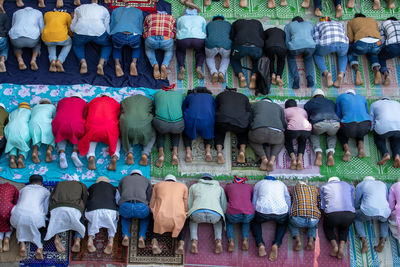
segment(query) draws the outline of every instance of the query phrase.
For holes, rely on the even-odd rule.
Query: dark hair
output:
[[[212,92],[205,87],[197,87],[191,90],[188,90],[187,96],[188,95],[192,93],[207,93],[212,95]]]
[[[364,14],[360,13],[356,13],[354,17],[355,18],[362,17],[366,17]]]
[[[297,102],[293,99],[288,99],[285,103],[285,108],[296,107],[297,107]]]
[[[292,21],[292,22],[296,21],[300,23],[304,21],[302,17],[298,16],[297,16],[293,18]]]
[[[397,21],[398,19],[395,17],[391,17],[387,18],[387,20]]]
[[[29,180],[29,184],[41,184],[39,185],[43,184],[43,177],[37,174],[34,174],[30,176]]]
[[[227,86],[226,86],[225,90],[228,91],[230,91],[237,92],[237,88],[231,88]]]

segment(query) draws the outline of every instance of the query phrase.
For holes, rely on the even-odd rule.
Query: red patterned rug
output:
[[[147,11],[151,12],[151,13],[156,11],[156,1],[152,0],[143,0],[125,1],[125,2],[121,0],[107,0],[110,1],[109,8],[112,10],[119,7],[123,7],[128,6],[137,8],[143,11],[143,12]]]

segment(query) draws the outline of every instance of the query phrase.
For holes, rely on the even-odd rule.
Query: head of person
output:
[[[225,90],[228,91],[233,92],[237,92],[237,88],[231,88],[227,86],[226,86]]]
[[[96,183],[104,182],[109,183],[110,183],[110,179],[104,176],[101,176],[97,178]]]
[[[40,104],[52,104],[51,100],[47,98],[42,98],[39,103]]]
[[[317,89],[313,92],[312,97],[312,98],[323,97],[325,97],[325,95],[324,91],[320,89]]]
[[[43,177],[41,175],[35,174],[33,175],[31,175],[29,179],[29,184],[39,185],[43,185]]]
[[[185,15],[197,15],[198,11],[197,13],[197,9],[191,8],[186,8],[185,13]]]
[[[176,182],[176,177],[174,175],[170,174],[169,174],[165,176],[164,181]]]
[[[356,93],[354,89],[349,89],[344,92],[347,94],[351,94],[355,95]]]
[[[247,180],[247,176],[241,177],[235,175],[233,181],[233,183],[238,184],[244,184]]]
[[[385,20],[397,21],[398,19],[395,17],[390,17]]]
[[[265,176],[264,179],[267,180],[275,181],[277,179],[275,177],[271,176],[267,175],[269,176]]]
[[[285,103],[285,108],[297,107],[297,102],[293,99],[288,99]]]
[[[136,170],[132,170],[131,174],[132,175],[130,176],[137,175],[143,176],[142,172],[138,169],[134,169]]]
[[[220,21],[224,20],[224,16],[222,15],[217,15],[213,17],[212,21]]]
[[[82,95],[78,92],[76,92],[70,95],[72,96],[69,97],[75,97],[83,99]]]
[[[204,173],[204,175],[203,173],[200,179],[207,180],[213,180],[213,176],[212,175],[208,173]]]
[[[330,177],[328,180],[328,182],[337,182],[341,180],[337,177]]]
[[[205,87],[197,87],[191,90],[188,90],[188,94],[187,92],[188,95],[192,93],[207,93],[212,95],[212,92],[208,89]]]
[[[354,17],[355,18],[365,18],[366,16],[364,14],[360,13],[356,13]]]
[[[293,22],[298,21],[296,22],[300,23],[304,21],[302,17],[298,16],[297,16],[293,18],[292,21]]]
[[[30,104],[26,102],[22,102],[20,103],[18,108],[20,108],[31,109]]]

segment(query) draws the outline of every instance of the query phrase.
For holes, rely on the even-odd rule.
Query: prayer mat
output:
[[[10,251],[6,252],[4,252],[4,251],[0,253],[0,263],[4,263],[15,262],[23,260],[23,256],[22,258],[19,254],[19,247],[18,243],[16,239],[15,231],[13,231],[13,232],[10,239]]]
[[[333,0],[323,0],[321,1],[322,7],[322,12],[323,16],[327,16],[331,18],[333,20],[348,20],[352,19],[357,12],[356,8],[347,8],[347,4],[348,0],[346,0],[342,1],[343,15],[341,18],[337,19],[336,16],[336,8]],[[314,5],[311,10],[315,10]]]
[[[157,10],[156,9],[157,2],[153,0],[131,0],[126,3],[124,1],[120,0],[105,0],[105,3],[110,3],[109,6],[110,9],[114,9],[120,7],[124,7],[126,6],[138,8],[144,12],[149,11],[147,12],[153,13]]]
[[[93,253],[89,253],[87,249],[87,243],[88,237],[87,234],[81,242],[81,250],[78,254],[71,251],[70,256],[70,266],[78,265],[79,266],[102,266],[110,264],[113,266],[126,266],[127,260],[127,248],[121,245],[122,241],[121,227],[120,223],[119,223],[115,237],[114,236],[113,250],[112,254],[108,255],[103,252],[108,243],[108,234],[106,228],[101,228],[99,233],[95,236],[94,240],[94,244],[97,250]],[[71,248],[73,244],[73,235],[71,232]]]
[[[165,157],[164,163],[162,168],[157,167],[155,164],[158,159],[158,150],[155,145],[153,148],[151,155],[151,174],[153,177],[164,178],[166,175],[171,174],[177,177],[178,175],[178,166],[176,165],[171,165],[171,159],[172,155],[171,148],[170,137],[171,136],[167,135],[165,144],[164,153],[164,159]]]
[[[131,237],[129,249],[128,264],[139,265],[161,264],[168,265],[183,265],[183,255],[176,255],[175,252],[177,245],[176,239],[172,239],[171,234],[166,233],[158,237],[157,238],[159,246],[162,250],[162,253],[158,255],[153,255],[151,241],[153,237],[150,223],[146,236],[145,242],[146,246],[142,249],[138,248],[138,239],[139,227],[138,220],[132,220],[131,227]]]

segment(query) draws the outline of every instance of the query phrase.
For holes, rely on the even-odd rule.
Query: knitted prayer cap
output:
[[[96,183],[103,182],[110,183],[110,179],[104,176],[101,176],[97,178]]]
[[[332,177],[328,179],[328,182],[336,181],[340,181],[341,180],[337,177]]]
[[[165,176],[164,181],[166,181],[171,180],[176,182],[176,177],[174,175],[170,174],[169,174]]]
[[[318,95],[321,95],[325,97],[325,92],[321,89],[318,89],[314,90],[314,91],[312,95],[312,97],[314,97]]]
[[[208,173],[204,173],[203,175],[202,173],[201,179],[204,179],[213,180],[213,176],[212,175]]]
[[[142,176],[143,176],[142,172],[140,170],[136,169],[132,171],[131,174],[131,175],[138,174]]]
[[[241,177],[239,177],[235,175],[234,178],[234,183],[240,184],[244,184],[245,182],[246,180],[247,182],[247,176]]]
[[[30,104],[26,102],[22,102],[19,104],[19,108],[22,108],[31,109]]]
[[[29,179],[29,182],[30,184],[39,182],[42,183],[43,183],[43,177],[41,175],[35,174],[33,175],[31,175]]]

